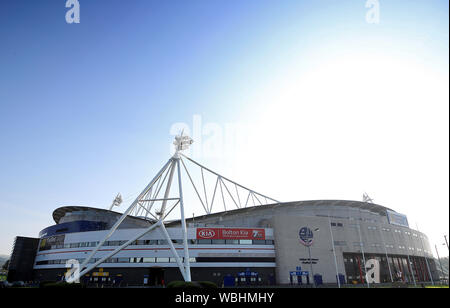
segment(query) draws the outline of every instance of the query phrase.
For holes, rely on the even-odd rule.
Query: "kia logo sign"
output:
[[[207,239],[212,238],[215,236],[215,231],[211,229],[202,229],[204,230],[200,230],[198,234],[199,234],[200,237],[205,238]]]
[[[261,240],[265,239],[265,229],[235,228],[197,228],[196,235],[197,239],[261,239]]]

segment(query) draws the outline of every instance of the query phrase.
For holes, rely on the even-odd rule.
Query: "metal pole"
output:
[[[432,277],[430,268],[428,260],[426,256],[424,247],[423,238],[421,234],[419,235],[421,239],[422,249],[425,260],[427,267],[428,273],[430,277],[430,279],[432,283],[433,286],[434,284],[434,282]],[[416,222],[416,227],[418,232],[419,231],[420,233],[418,226]]]
[[[447,247],[448,250],[449,248],[447,238],[447,237],[445,234],[444,236]]]
[[[167,184],[165,193],[161,207],[160,211],[160,217],[163,217],[165,213],[166,203],[167,205],[167,200],[169,197],[169,195],[172,183],[173,175],[175,168],[175,164],[178,162],[174,159],[172,159],[172,163],[170,167],[170,173]]]
[[[188,157],[182,153],[178,153],[193,163],[206,170],[225,180],[230,182],[248,191],[251,191],[250,189],[239,184],[215,172],[200,164],[192,159]],[[279,203],[281,202],[276,200],[259,193],[252,191],[256,194],[266,198],[275,202],[275,203]]]
[[[369,280],[368,280],[366,268],[366,263],[364,251],[362,239],[360,229],[360,225],[358,222],[358,230],[360,242],[360,246],[362,254],[363,260],[364,278],[365,276],[367,287],[370,288]]]
[[[435,248],[437,255],[441,270],[441,272],[444,276],[444,273],[442,265],[439,254],[437,249],[437,245],[435,245]],[[440,277],[439,278],[440,280]]]
[[[329,225],[331,237],[332,248],[334,256],[334,260],[336,269],[336,274],[338,286],[339,289],[340,287],[340,279],[338,270],[336,254],[334,244],[334,240],[331,226],[331,222],[330,215],[328,215],[329,221]]]
[[[136,240],[140,238],[155,228],[161,225],[162,225],[162,220],[159,220],[159,221],[149,227],[142,232],[133,237],[125,243],[113,251],[109,253],[105,256],[101,258],[96,262],[86,268],[85,270],[81,271],[79,275],[80,277],[84,275],[94,268],[98,265],[102,263],[107,259],[113,256],[119,252],[130,244]]]
[[[132,211],[139,201],[148,191],[154,184],[163,173],[172,161],[172,158],[168,160],[168,161],[158,173],[141,193],[130,206],[122,215],[116,222],[105,237],[100,241],[96,247],[85,260],[80,266],[80,269],[83,269],[100,248],[103,244],[115,231],[118,227],[128,215]]]
[[[409,253],[406,255],[408,256],[409,268],[411,274],[413,278],[414,286],[417,286],[415,278],[415,274],[413,270],[413,267],[411,262]]]
[[[316,287],[315,284],[314,275],[312,261],[311,256],[311,252],[310,245],[306,246],[308,247],[309,254],[310,266],[312,278],[313,287],[315,288]]]
[[[366,262],[365,257],[364,250],[363,246],[364,247],[362,240],[360,228],[360,223],[359,221],[357,225],[358,227],[358,231],[360,243],[360,246],[362,254],[364,265],[363,265],[365,280],[366,278],[367,287],[370,288],[370,284],[367,275],[366,266]],[[360,221],[362,220],[362,216],[360,208],[358,208],[358,211],[360,215]]]
[[[384,239],[384,237],[382,233],[382,227],[380,222],[379,227],[380,228],[379,230],[382,241],[382,243],[384,247],[386,258],[387,263],[391,280],[392,284],[394,282],[391,269],[389,262],[387,249],[386,246]]]
[[[183,237],[184,249],[184,254],[186,281],[191,282],[191,278],[189,256],[187,237],[186,221],[185,220],[184,205],[182,189],[181,175],[180,164],[180,158],[178,158],[177,161],[178,177],[179,191],[180,205],[181,221]]]
[[[181,273],[184,280],[187,281],[186,272],[181,259],[176,251],[176,250],[168,233],[164,225],[164,223],[161,223],[160,226],[160,230],[162,230],[162,232],[167,241],[171,251],[173,255],[174,255]]]

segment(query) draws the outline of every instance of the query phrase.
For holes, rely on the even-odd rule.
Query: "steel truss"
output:
[[[225,199],[226,192],[230,198],[235,208],[247,207],[251,198],[253,206],[280,202],[243,186],[205,167],[180,152],[185,149],[194,141],[187,136],[179,135],[175,139],[176,152],[166,163],[157,174],[131,204],[80,266],[80,277],[86,274],[146,234],[158,228],[166,239],[172,254],[175,257],[182,276],[185,281],[191,281],[189,254],[184,206],[181,165],[183,167],[206,214],[212,214],[218,186],[221,192],[224,210],[227,211]],[[113,251],[108,253],[94,262],[90,262],[102,246],[115,232],[127,216],[135,216],[144,217],[154,221],[152,225],[138,233]],[[164,220],[179,204],[182,229],[184,258],[181,258],[176,250],[164,224]],[[203,191],[199,191],[182,157],[200,168]],[[206,172],[215,176],[216,180],[212,198],[209,203],[204,174]],[[178,197],[169,197],[176,168],[177,173],[178,187]],[[246,191],[246,201],[243,205],[238,189]],[[233,185],[235,192],[229,190]],[[164,196],[159,196],[164,190]]]

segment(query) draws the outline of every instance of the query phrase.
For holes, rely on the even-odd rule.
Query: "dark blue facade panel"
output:
[[[72,222],[63,223],[51,226],[44,229],[38,234],[40,238],[56,235],[69,233],[82,232],[92,231],[105,230],[107,225],[105,222],[91,221],[76,221]]]

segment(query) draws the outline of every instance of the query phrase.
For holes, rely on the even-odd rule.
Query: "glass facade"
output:
[[[365,260],[374,259],[378,260],[380,265],[380,283],[391,282],[390,270],[391,271],[393,280],[408,283],[418,282],[431,281],[425,259],[422,257],[401,255],[389,255],[386,259],[386,255],[378,254],[364,254]],[[344,261],[347,283],[366,283],[365,274],[363,267],[364,262],[362,253],[344,253]],[[427,259],[432,274],[437,271],[433,260]]]

